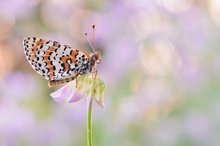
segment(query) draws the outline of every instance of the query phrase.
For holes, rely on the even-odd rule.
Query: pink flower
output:
[[[104,96],[105,84],[103,80],[98,76],[97,75],[95,79],[93,79],[92,75],[88,74],[86,75],[78,76],[77,79],[77,88],[76,86],[76,82],[74,81],[71,82],[66,85],[60,89],[50,94],[51,97],[57,102],[70,102],[68,103],[79,101],[82,97],[86,97],[88,102],[91,98],[94,98],[97,104],[103,108],[104,108]],[[87,106],[88,108],[88,103]]]

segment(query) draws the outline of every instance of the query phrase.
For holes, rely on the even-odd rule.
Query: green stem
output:
[[[92,146],[92,107],[93,95],[90,99],[89,103],[89,107],[87,113],[87,146]]]

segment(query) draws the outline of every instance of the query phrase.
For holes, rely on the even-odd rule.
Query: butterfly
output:
[[[90,45],[93,49],[93,53],[89,54],[78,49],[70,47],[71,46],[64,45],[56,41],[43,39],[34,37],[28,37],[23,40],[23,46],[25,55],[28,61],[31,65],[34,70],[36,71],[46,79],[48,80],[48,86],[50,87],[61,84],[69,82],[77,78],[78,75],[82,75],[87,73],[96,72],[96,65],[100,63],[101,61],[101,55],[99,51],[95,51],[89,40]]]

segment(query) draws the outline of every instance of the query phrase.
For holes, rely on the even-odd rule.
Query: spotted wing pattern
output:
[[[33,68],[35,70],[40,74],[46,78],[47,80],[51,81],[52,84],[59,83],[59,81],[63,81],[61,82],[73,80],[76,75],[78,75],[78,71],[79,71],[82,64],[86,64],[89,60],[90,56],[88,54],[73,48],[66,45],[63,45],[55,41],[42,39],[34,37],[29,37],[24,39],[23,43],[24,49],[25,54],[27,59]]]

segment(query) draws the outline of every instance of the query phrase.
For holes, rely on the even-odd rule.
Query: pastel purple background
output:
[[[106,83],[105,109],[103,110],[94,104],[93,123],[93,146],[218,146],[220,142],[220,43],[220,0],[214,0],[108,0],[85,0],[0,0],[0,146],[86,146],[86,103],[85,99],[75,103],[67,104],[56,103],[48,94],[59,88],[49,88],[45,79],[34,71],[28,63],[23,53],[22,42],[23,38],[33,36],[55,40],[86,51],[92,52],[83,34],[88,31],[91,40],[91,24],[96,24],[95,36],[97,49],[102,52],[102,62],[98,67],[99,75]]]

